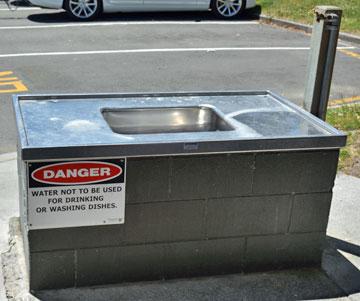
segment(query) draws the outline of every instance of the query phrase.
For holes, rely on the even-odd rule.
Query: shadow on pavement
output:
[[[139,22],[154,21],[193,21],[197,22],[214,20],[215,21],[219,21],[210,11],[208,12],[147,12],[125,13],[120,13],[102,14],[99,18],[94,21],[89,21],[92,23],[97,23],[113,21]],[[42,23],[62,23],[75,22],[63,11],[57,11],[55,12],[39,13],[35,13],[28,16],[28,19],[33,22]],[[258,20],[261,10],[259,6],[233,21],[249,21]],[[83,21],[79,21],[77,22],[86,23]]]
[[[335,238],[327,236],[327,239],[329,246],[325,251],[323,257],[323,261],[322,266],[325,271],[332,280],[334,281],[349,295],[360,293],[360,246]]]
[[[12,2],[12,5],[19,7],[31,7],[32,5],[29,1],[21,0],[16,0]],[[3,1],[5,0],[1,0]]]
[[[263,273],[241,274],[203,278],[199,278],[141,283],[125,284],[115,286],[92,288],[84,288],[40,291],[35,295],[42,301],[54,300],[59,301],[65,300],[69,301],[80,300],[94,301],[131,300],[157,301],[174,300],[194,300],[198,301],[213,300],[231,301],[240,300],[256,301],[261,300],[307,300],[337,298],[347,296],[347,294],[331,281],[321,269],[305,269],[280,271]]]

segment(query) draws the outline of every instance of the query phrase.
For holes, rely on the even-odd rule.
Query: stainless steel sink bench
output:
[[[345,144],[345,135],[282,98],[268,91],[250,92],[179,93],[163,94],[50,95],[25,95],[14,98],[14,106],[19,134],[19,164],[21,223],[32,290],[99,285],[125,282],[223,274],[320,265],[338,160],[339,148]]]

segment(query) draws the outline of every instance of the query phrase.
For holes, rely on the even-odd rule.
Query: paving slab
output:
[[[360,221],[359,217],[360,203],[360,178],[339,174],[336,180],[336,184],[334,188],[334,197],[331,208],[330,215],[330,219],[327,232],[329,243],[332,247],[326,254],[323,266],[325,270],[331,278],[349,294],[351,300],[360,300]]]

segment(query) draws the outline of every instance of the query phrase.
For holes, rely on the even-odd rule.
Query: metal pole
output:
[[[311,45],[307,73],[305,92],[304,105],[305,109],[325,121],[330,90],[337,45],[342,13],[342,9],[334,6],[317,6],[315,9],[315,17],[312,34]]]

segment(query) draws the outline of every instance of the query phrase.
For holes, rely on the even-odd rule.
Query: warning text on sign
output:
[[[85,225],[92,225],[120,223],[124,223],[124,208],[125,204],[124,199],[124,183],[101,184],[78,186],[35,188],[29,188],[29,202],[28,207],[29,221],[31,228],[45,228],[61,226],[66,227]]]

